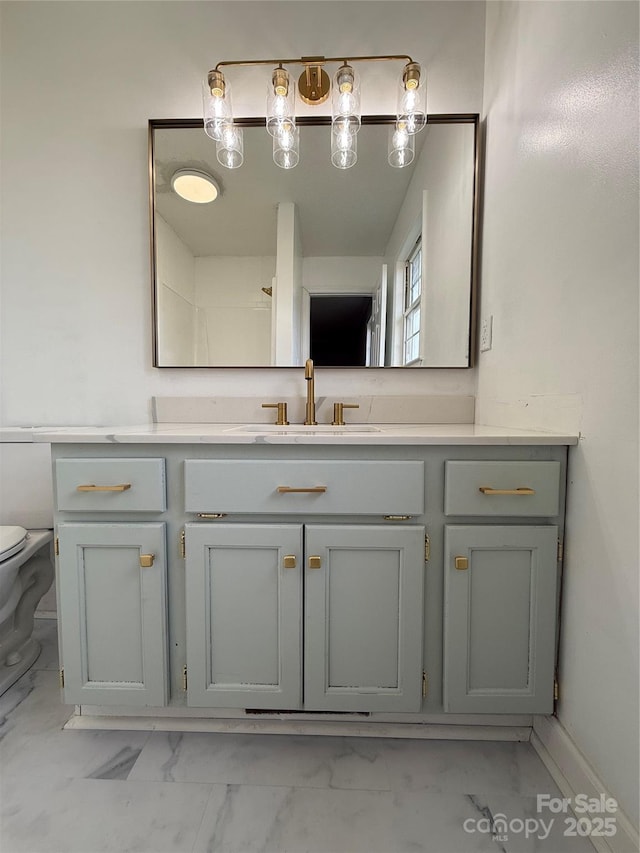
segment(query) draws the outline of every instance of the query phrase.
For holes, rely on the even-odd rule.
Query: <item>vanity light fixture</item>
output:
[[[296,82],[285,66],[302,65],[304,69],[297,82],[297,92],[303,102],[312,106],[321,105],[331,96],[331,161],[337,168],[346,169],[357,163],[357,134],[361,124],[360,80],[352,64],[362,62],[387,61],[405,61],[398,83],[397,119],[388,154],[389,164],[399,169],[413,161],[414,153],[414,135],[426,125],[426,82],[421,66],[408,55],[382,55],[345,58],[328,58],[321,56],[302,57],[298,59],[223,61],[210,71],[203,85],[204,117],[204,131],[215,141],[218,161],[227,168],[236,168],[244,162],[242,128],[234,123],[229,82],[222,68],[237,66],[274,66],[267,87],[266,127],[273,140],[273,157],[275,164],[284,169],[294,168],[299,160],[299,134],[295,116]],[[324,67],[328,63],[340,63],[332,83]]]
[[[174,192],[187,201],[199,204],[204,204],[212,202],[220,195],[220,187],[212,176],[204,172],[193,169],[180,169],[173,174],[171,181],[171,185]]]

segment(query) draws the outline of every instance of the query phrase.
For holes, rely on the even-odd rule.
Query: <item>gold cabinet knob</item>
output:
[[[469,566],[469,562],[467,557],[461,556],[456,556],[454,561],[455,569],[458,570],[466,570]]]
[[[139,559],[140,567],[145,568],[153,566],[155,558],[155,554],[141,554]]]
[[[316,555],[312,555],[314,556],[309,556],[308,565],[309,569],[321,569],[321,557]]]
[[[287,555],[283,557],[283,568],[288,569],[292,569],[296,568],[297,562],[295,555]]]
[[[287,419],[287,402],[276,402],[274,403],[263,403],[262,408],[277,408],[277,416],[276,425],[282,426],[289,425],[289,421]]]

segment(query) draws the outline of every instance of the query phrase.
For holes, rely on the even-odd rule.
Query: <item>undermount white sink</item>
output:
[[[284,434],[317,435],[322,434],[341,435],[353,433],[378,433],[382,430],[375,426],[363,424],[346,424],[342,426],[334,426],[327,424],[311,425],[295,424],[287,425],[265,424],[249,424],[231,428],[228,432],[236,433],[259,434],[267,433],[272,434]]]

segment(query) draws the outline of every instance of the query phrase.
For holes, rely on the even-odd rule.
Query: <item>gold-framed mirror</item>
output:
[[[395,116],[364,116],[358,136],[358,163],[348,170],[336,169],[330,162],[330,118],[300,118],[300,163],[293,169],[280,169],[272,160],[271,142],[262,119],[236,119],[244,134],[244,165],[227,170],[216,161],[215,143],[204,134],[202,119],[149,121],[149,151],[154,367],[299,367],[310,356],[317,366],[383,368],[461,368],[473,365],[479,193],[478,114],[429,115],[426,127],[416,136],[414,161],[406,168],[393,168],[387,161],[389,132]],[[204,172],[217,187],[218,197],[210,203],[192,203],[179,196],[172,187],[177,172]]]

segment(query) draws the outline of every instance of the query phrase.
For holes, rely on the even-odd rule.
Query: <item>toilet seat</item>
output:
[[[26,544],[28,537],[28,532],[25,528],[18,526],[0,526],[0,563],[11,557],[23,549]]]

